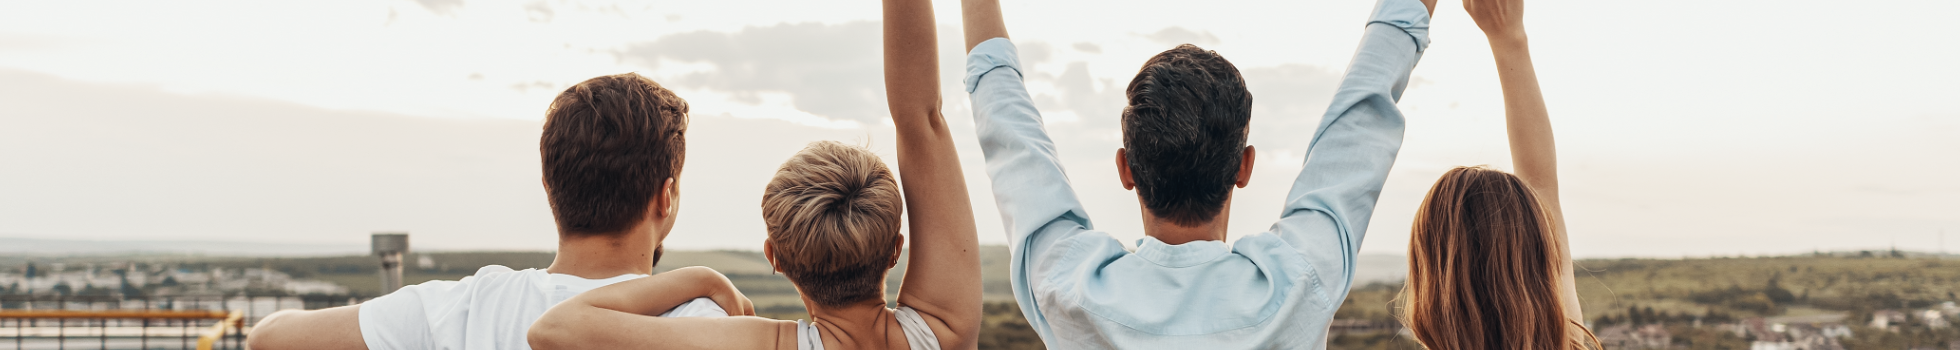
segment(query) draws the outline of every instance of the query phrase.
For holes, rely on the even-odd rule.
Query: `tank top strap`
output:
[[[941,350],[940,345],[933,331],[917,311],[907,306],[901,306],[893,313],[907,339],[909,350]]]
[[[798,350],[824,350],[824,346],[821,340],[819,331],[814,324],[807,321],[798,319],[796,329],[796,341]]]

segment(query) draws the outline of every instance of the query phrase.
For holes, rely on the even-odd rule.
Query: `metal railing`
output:
[[[98,349],[126,348],[133,339],[137,349],[169,348],[165,342],[151,343],[152,338],[179,339],[179,349],[191,348],[190,339],[195,338],[197,350],[230,349],[243,349],[243,316],[241,312],[154,310],[97,310],[81,311],[55,310],[0,310],[0,320],[12,320],[12,328],[0,329],[0,333],[10,333],[16,349],[45,348],[51,337],[55,349],[67,349],[71,338],[84,341],[94,338]],[[197,326],[203,320],[219,320],[208,326]],[[224,347],[222,341],[230,339],[231,347]],[[28,347],[28,339],[35,339],[34,347]],[[110,341],[113,337],[117,342],[113,348]],[[139,326],[131,327],[129,321],[133,321]]]
[[[40,349],[241,349],[245,348],[244,340],[250,324],[275,311],[283,309],[315,309],[351,304],[353,300],[345,297],[241,296],[219,296],[124,298],[93,296],[38,296],[0,295],[0,339],[12,344],[15,350]]]

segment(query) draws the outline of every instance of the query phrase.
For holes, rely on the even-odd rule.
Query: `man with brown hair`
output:
[[[661,243],[673,227],[678,208],[678,180],[683,163],[688,107],[685,101],[647,78],[630,73],[591,78],[564,91],[550,104],[540,143],[544,187],[558,228],[559,246],[553,263],[545,269],[514,270],[500,265],[486,266],[460,281],[432,281],[408,287],[357,305],[310,311],[286,310],[262,319],[247,340],[254,349],[529,349],[525,331],[546,309],[579,293],[618,282],[642,278],[688,287],[705,297],[676,307],[664,316],[719,316],[754,312],[721,274],[704,268],[681,269],[649,277],[663,250]]]

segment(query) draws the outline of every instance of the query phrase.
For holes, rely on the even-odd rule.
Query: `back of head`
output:
[[[1220,213],[1235,181],[1245,148],[1252,98],[1238,70],[1217,53],[1186,44],[1153,56],[1129,84],[1127,90],[1128,105],[1122,114],[1123,140],[1128,166],[1140,197],[1151,214],[1182,226],[1195,226],[1212,220]]]
[[[540,146],[546,192],[559,230],[564,235],[609,235],[623,232],[646,218],[648,206],[667,180],[679,176],[684,159],[688,106],[685,101],[653,81],[633,73],[595,77],[568,88],[556,97],[548,111]]]
[[[890,170],[876,155],[865,149],[830,141],[819,141],[811,144],[783,164],[765,189],[762,205],[772,256],[778,268],[812,300],[824,306],[838,306],[881,297],[885,274],[897,258],[896,248],[902,238],[899,232],[903,204],[900,190]]]
[[[1458,167],[1441,176],[1421,205],[1414,222],[1409,251],[1411,271],[1401,299],[1404,322],[1426,348],[1440,350],[1481,349],[1573,349],[1585,342],[1568,327],[1578,324],[1566,318],[1559,300],[1559,272],[1562,268],[1551,221],[1531,189],[1515,175],[1484,167]]]

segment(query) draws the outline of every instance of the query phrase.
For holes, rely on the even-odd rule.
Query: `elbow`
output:
[[[555,317],[551,312],[547,312],[545,316],[538,319],[526,332],[526,341],[531,348],[537,350],[547,350],[574,349],[575,347],[568,343],[568,332],[563,321],[559,317]]]
[[[974,349],[978,348],[982,331],[983,316],[976,312],[974,316],[964,322],[947,324],[952,331],[960,340],[956,347],[947,349]]]
[[[965,331],[955,330],[954,333],[957,338],[956,343],[950,344],[941,344],[943,349],[975,349],[979,348],[980,338],[980,327],[976,324],[972,328]]]
[[[282,334],[279,321],[297,311],[293,310],[284,310],[269,314],[249,329],[245,340],[248,348],[259,350],[277,350],[287,348],[279,338]]]
[[[246,348],[257,350],[281,350],[286,348],[276,341],[269,340],[264,336],[255,333],[246,337]]]
[[[531,348],[537,350],[549,350],[560,349],[558,340],[552,337],[551,326],[540,320],[540,322],[533,324],[528,330],[526,334],[526,341]]]

